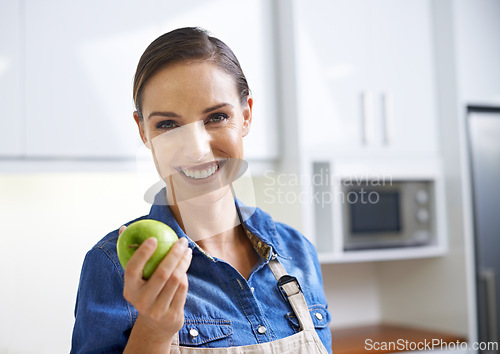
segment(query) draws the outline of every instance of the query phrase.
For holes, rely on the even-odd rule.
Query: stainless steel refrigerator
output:
[[[467,117],[468,140],[470,161],[474,215],[477,296],[478,322],[478,334],[480,342],[494,342],[500,339],[499,321],[500,317],[500,107],[469,106]]]

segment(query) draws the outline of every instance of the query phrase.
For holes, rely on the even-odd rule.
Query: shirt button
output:
[[[265,326],[259,325],[258,328],[258,333],[261,334],[265,334],[267,330]]]
[[[250,288],[252,293],[254,292],[254,287],[252,287]]]
[[[322,320],[323,318],[322,314],[318,312],[316,314],[315,312],[315,316],[318,320]]]
[[[194,338],[198,336],[199,334],[199,333],[196,329],[192,328],[189,332],[192,337]]]

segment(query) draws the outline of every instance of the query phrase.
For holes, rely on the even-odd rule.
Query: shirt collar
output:
[[[259,241],[272,248],[275,253],[282,258],[290,258],[285,255],[279,243],[279,239],[275,224],[270,215],[266,213],[259,208],[247,206],[237,199],[235,199],[235,203],[239,217],[246,231],[257,237]],[[149,213],[148,218],[160,221],[171,227],[179,237],[187,237],[190,247],[198,247],[184,232],[175,219],[170,209],[166,200],[166,190],[164,187],[156,194],[154,202]],[[253,239],[249,236],[255,248],[257,246]],[[270,258],[272,255],[268,254],[266,258]]]
[[[235,200],[236,207],[241,221],[246,230],[273,249],[274,253],[283,258],[290,258],[285,255],[280,245],[278,234],[275,224],[270,215],[260,209],[261,208],[246,206],[240,200],[236,199]]]

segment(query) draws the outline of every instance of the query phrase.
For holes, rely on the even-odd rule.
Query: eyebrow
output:
[[[204,115],[205,114],[218,109],[223,107],[228,106],[233,107],[233,105],[229,103],[225,102],[224,102],[208,108],[204,110],[203,111]]]
[[[165,117],[176,118],[180,117],[179,115],[173,112],[153,112],[148,115],[148,119],[149,119],[154,116],[161,116]]]
[[[167,111],[168,112],[157,111],[153,112],[148,115],[148,119],[149,119],[154,116],[158,116],[174,118],[180,118],[181,116],[176,113]],[[201,112],[204,114],[211,112],[218,109],[226,106],[233,107],[233,105],[229,103],[225,102],[218,104],[205,109]]]

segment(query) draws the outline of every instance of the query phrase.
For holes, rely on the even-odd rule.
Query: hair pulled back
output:
[[[246,78],[236,57],[232,51],[225,43],[218,39],[209,35],[206,30],[196,27],[186,27],[177,29],[162,35],[152,42],[146,49],[139,61],[134,79],[133,90],[133,96],[138,116],[142,121],[142,93],[145,85],[158,71],[171,64],[187,61],[206,60],[211,61],[233,78],[242,103],[244,103],[250,91]]]

